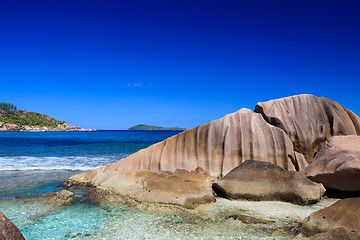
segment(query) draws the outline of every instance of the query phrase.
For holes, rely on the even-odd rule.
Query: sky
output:
[[[360,115],[360,1],[356,0],[310,0],[279,1],[275,0],[230,1],[194,0],[143,0],[116,1],[106,0],[31,0],[0,0],[0,102],[10,102],[22,109],[43,113],[77,126],[100,129],[125,129],[140,123],[159,126],[191,128],[221,117],[245,107],[253,110],[257,102],[306,93],[329,98]]]

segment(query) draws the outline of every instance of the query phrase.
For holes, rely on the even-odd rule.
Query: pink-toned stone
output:
[[[248,160],[232,170],[224,177],[213,184],[213,188],[218,195],[219,196],[231,199],[265,200],[277,200],[296,203],[302,205],[315,203],[320,200],[325,191],[324,187],[321,184],[313,182],[306,178],[302,172],[292,171],[287,171],[274,164],[258,161]]]
[[[316,156],[304,172],[308,178],[314,181],[322,183],[327,188],[329,188],[344,191],[360,191],[360,136],[336,136],[329,139]]]
[[[5,215],[0,212],[0,239],[3,240],[25,240],[25,239],[19,230]]]
[[[331,231],[338,228],[343,228],[348,231],[352,232],[356,232],[360,233],[360,198],[350,198],[346,199],[340,200],[330,206],[320,210],[313,213],[309,216],[303,221],[301,231],[306,236],[310,236],[314,235],[318,233]]]
[[[287,170],[295,170],[296,160],[292,144],[288,136],[280,129],[265,122],[261,115],[255,113],[248,109],[242,109],[234,113],[229,114],[222,118],[183,132],[135,153],[128,157],[110,165],[103,169],[103,171],[134,170],[139,170],[146,169],[151,170],[174,171],[177,169],[185,169],[190,171],[200,167],[206,170],[213,176],[221,176],[226,174],[232,169],[248,159],[252,159],[269,162],[277,165]]]
[[[332,136],[345,135],[360,135],[360,118],[349,110],[345,109],[338,103],[327,98],[314,96],[308,94],[304,94],[258,103],[255,108],[255,112],[261,113],[267,122],[284,130],[293,142],[295,151],[304,155],[307,162],[310,163],[315,155],[319,150],[320,145]]]
[[[113,202],[122,201],[124,197],[128,197],[138,202],[146,202],[179,205],[189,209],[194,208],[199,205],[209,203],[217,201],[216,200],[211,187],[211,183],[213,179],[205,170],[199,168],[191,172],[184,170],[177,170],[173,172],[163,171],[138,170],[136,171],[99,171],[95,174],[94,172],[89,172],[73,176],[65,181],[64,184],[66,187],[81,186],[91,186],[90,190],[91,198],[103,202]]]

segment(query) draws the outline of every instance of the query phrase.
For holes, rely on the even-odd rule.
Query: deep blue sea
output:
[[[83,170],[89,170],[115,162],[141,149],[179,133],[181,131],[99,131],[95,132],[0,132],[0,171],[5,170]]]
[[[115,162],[137,151],[178,133],[180,131],[98,131],[96,132],[0,132],[0,211],[16,224],[27,240],[52,239],[291,239],[292,235],[288,233],[274,234],[272,228],[262,226],[252,227],[242,225],[226,219],[226,214],[242,213],[246,211],[251,213],[271,211],[271,214],[277,214],[278,210],[272,210],[272,204],[244,202],[237,203],[233,201],[218,199],[216,204],[197,208],[195,213],[189,214],[180,208],[177,212],[155,209],[142,209],[126,206],[107,207],[85,200],[82,196],[83,190],[71,190],[77,195],[74,205],[55,208],[34,201],[29,197],[44,193],[63,189],[61,185],[64,180],[73,175]],[[297,215],[303,210],[297,207],[288,205],[278,207],[283,209],[287,207]],[[283,217],[287,221],[288,215]],[[302,217],[307,216],[307,211]]]

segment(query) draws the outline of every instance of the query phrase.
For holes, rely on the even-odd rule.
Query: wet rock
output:
[[[227,175],[213,184],[213,188],[218,196],[233,199],[264,200],[277,200],[296,203],[301,205],[306,204],[310,204],[318,202],[325,191],[324,187],[320,183],[315,183],[306,178],[304,174],[300,172],[291,171],[287,171],[275,165],[270,163],[252,160],[248,160],[239,166],[230,171]]]
[[[265,120],[274,126],[281,128],[290,138],[294,145],[294,150],[303,155],[309,164],[318,151],[321,144],[332,136],[345,135],[356,135],[360,134],[360,118],[349,110],[345,109],[335,102],[327,98],[314,96],[307,94],[303,94],[269,101],[267,102],[258,103],[255,108],[255,112],[261,113]]]
[[[75,197],[73,193],[67,190],[60,190],[62,191],[54,192],[50,192],[43,194],[39,195],[33,198],[35,198],[41,200],[48,204],[50,204],[56,207],[60,206],[71,205],[74,203],[75,199]]]
[[[330,206],[320,210],[313,213],[305,219],[302,223],[301,231],[306,237],[312,236],[318,233],[331,231],[340,227],[344,228],[346,231],[353,232],[360,232],[360,198],[350,198],[346,199],[340,200]]]
[[[137,171],[106,171],[102,173],[95,174],[91,173],[75,175],[64,182],[65,187],[82,186],[90,187],[90,193],[89,197],[101,202],[122,202],[125,198],[129,198],[139,202],[145,202],[171,204],[178,205],[188,208],[194,208],[199,205],[217,201],[216,200],[211,188],[211,177],[204,169],[198,169],[195,171],[177,170],[173,172],[141,170]]]
[[[25,239],[19,230],[5,215],[0,212],[0,239],[5,240],[21,240]]]
[[[311,163],[304,172],[307,177],[312,180],[323,184],[327,188],[343,191],[360,191],[360,136],[337,136],[330,138],[315,157]]]
[[[310,240],[359,240],[360,238],[360,234],[354,231],[350,231],[344,228],[340,227],[332,230],[328,232],[323,233],[319,233],[310,238]]]

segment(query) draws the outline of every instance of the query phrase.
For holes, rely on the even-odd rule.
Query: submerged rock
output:
[[[55,206],[55,207],[67,205],[71,205],[74,203],[75,199],[74,193],[71,192],[67,190],[60,190],[62,191],[54,192],[50,192],[33,197],[31,198],[39,199],[37,200],[43,201],[48,204]]]
[[[304,172],[308,178],[316,182],[322,183],[325,187],[342,191],[360,191],[360,136],[337,136],[329,139],[316,156]]]
[[[274,224],[275,222],[276,221],[262,219],[253,217],[254,216],[250,216],[239,214],[235,215],[232,215],[227,218],[229,218],[240,221],[246,224]]]
[[[360,198],[350,198],[346,199],[340,200],[330,206],[320,210],[313,213],[304,220],[302,224],[301,232],[307,237],[312,236],[318,233],[331,231],[340,227],[345,229],[350,232],[355,232],[360,233]]]
[[[306,178],[301,172],[287,171],[275,165],[270,163],[252,160],[248,160],[239,166],[230,171],[227,175],[213,184],[213,188],[217,195],[223,197],[231,199],[265,200],[277,200],[296,203],[299,204],[310,204],[318,202],[325,191],[324,187],[320,183],[315,183]]]
[[[318,151],[321,143],[325,141],[332,136],[343,135],[360,135],[360,118],[349,110],[345,109],[338,103],[327,98],[314,96],[307,94],[303,94],[269,101],[267,102],[258,103],[255,108],[255,112],[261,113],[265,120],[271,124],[280,128],[285,131],[292,141],[294,145],[294,150],[299,153],[304,155],[307,162],[310,163],[315,155]]]
[[[0,212],[0,239],[5,240],[23,240],[25,239],[19,230],[5,215]]]
[[[178,205],[188,208],[194,208],[200,204],[204,204],[217,201],[212,191],[211,184],[212,177],[203,169],[198,168],[197,170],[191,172],[184,170],[177,170],[173,172],[141,170],[135,171],[107,171],[95,173],[90,172],[73,176],[64,182],[64,185],[68,187],[81,186],[91,186],[90,191],[90,197],[101,202],[113,202],[124,201],[124,198],[129,198],[139,202],[145,202],[171,204]]]

